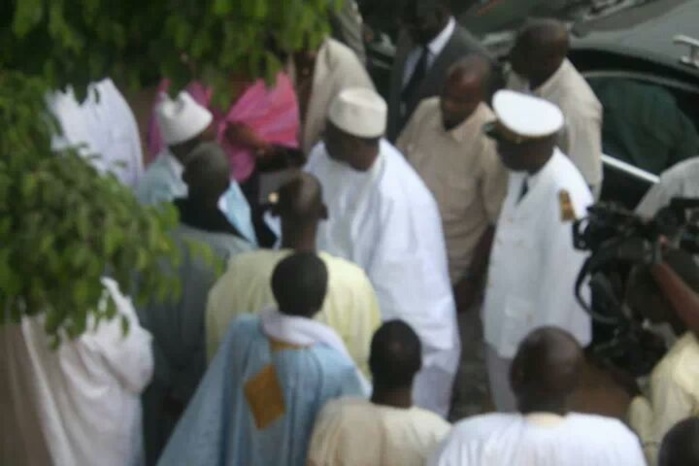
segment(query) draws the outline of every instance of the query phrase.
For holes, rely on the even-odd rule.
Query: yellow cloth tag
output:
[[[256,424],[257,430],[263,430],[275,421],[285,414],[285,403],[282,388],[278,378],[274,364],[270,364],[263,369],[255,376],[244,384],[244,389],[245,395]]]
[[[561,220],[564,222],[568,222],[575,221],[577,217],[569,194],[566,190],[560,190],[559,193],[559,202],[561,213]]]

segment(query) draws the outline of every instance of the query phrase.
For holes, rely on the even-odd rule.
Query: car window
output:
[[[605,154],[652,174],[658,175],[671,166],[685,159],[699,155],[699,88],[681,84],[673,85],[672,81],[641,73],[627,72],[608,72],[599,71],[585,73],[588,82],[604,107],[603,136],[603,149]],[[617,201],[630,208],[634,207],[651,185],[621,171],[611,170],[606,166],[603,193],[603,199]]]
[[[622,74],[618,76],[604,76],[588,78],[588,82],[604,107],[603,138],[603,146],[605,153],[654,174],[658,174],[673,165],[685,159],[699,155],[699,117],[696,113],[696,104],[699,99],[699,94],[685,89],[673,88],[656,82]],[[693,113],[687,113],[690,108]]]

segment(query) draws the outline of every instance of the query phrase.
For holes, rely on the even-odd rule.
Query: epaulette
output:
[[[572,203],[570,195],[567,190],[560,190],[558,195],[559,199],[559,203],[561,215],[561,222],[571,222],[576,220],[576,215],[575,210]]]

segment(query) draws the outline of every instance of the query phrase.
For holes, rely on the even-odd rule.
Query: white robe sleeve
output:
[[[677,195],[674,191],[676,187],[668,183],[668,180],[663,176],[661,176],[660,181],[649,190],[643,198],[636,209],[636,213],[641,216],[647,218],[652,218],[657,214],[659,210],[669,205],[671,199]]]
[[[383,215],[377,237],[372,239],[376,247],[369,251],[371,259],[366,270],[378,296],[384,321],[395,319],[405,320],[416,332],[422,342],[423,366],[415,381],[413,394],[416,405],[446,417],[449,408],[453,380],[457,369],[460,352],[454,301],[446,263],[446,255],[440,220],[435,205],[400,205],[401,201],[383,200],[390,205],[379,206]]]
[[[118,286],[113,280],[103,277],[102,282],[118,309],[118,316],[110,321],[102,321],[95,332],[85,335],[85,342],[96,350],[101,356],[110,370],[125,389],[134,394],[141,394],[152,378],[154,366],[151,335],[139,323],[134,307],[130,300],[120,293]],[[127,334],[123,335],[121,319],[122,315],[129,321],[129,329]]]
[[[386,205],[380,206],[382,217],[382,229],[374,240],[375,246],[370,264],[367,268],[369,277],[377,292],[384,320],[401,318],[411,324],[422,338],[426,355],[433,351],[452,350],[457,342],[455,327],[455,307],[446,264],[446,255],[440,220],[435,206],[404,206],[395,201],[386,200]],[[421,212],[416,216],[415,211]]]

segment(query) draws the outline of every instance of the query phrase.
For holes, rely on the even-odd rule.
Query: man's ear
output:
[[[320,218],[323,220],[327,220],[329,217],[327,206],[324,203],[321,208]]]

